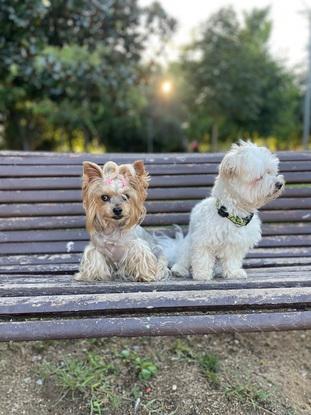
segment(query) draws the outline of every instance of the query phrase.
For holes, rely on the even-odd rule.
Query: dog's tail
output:
[[[158,244],[161,247],[170,267],[174,265],[177,261],[177,259],[180,255],[184,242],[185,238],[182,230],[178,225],[174,225],[175,231],[175,236],[176,237],[172,238],[162,233],[154,235]]]

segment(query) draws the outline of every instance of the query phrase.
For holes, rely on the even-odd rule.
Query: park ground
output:
[[[231,334],[156,338],[123,338],[17,343],[13,342],[0,344],[0,415],[22,414],[31,415],[98,415],[239,415],[311,415],[311,331],[300,332]]]

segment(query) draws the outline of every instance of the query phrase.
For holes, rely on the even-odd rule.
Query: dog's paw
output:
[[[247,277],[247,273],[242,269],[238,269],[236,270],[229,270],[223,273],[223,277],[229,279],[246,279]]]
[[[171,267],[171,271],[174,276],[181,277],[186,277],[190,274],[189,273],[188,269],[183,267],[178,264],[174,264],[172,268]]]
[[[84,280],[83,275],[79,272],[77,273],[75,273],[73,277],[74,279],[74,280],[78,281],[82,281]]]
[[[197,273],[199,272],[193,272],[192,277],[194,280],[201,281],[208,281],[212,279],[213,278],[213,274],[209,272]]]

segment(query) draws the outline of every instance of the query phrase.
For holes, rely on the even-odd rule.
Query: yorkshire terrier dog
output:
[[[180,236],[174,240],[166,239],[162,245],[167,247],[166,252],[174,265],[171,269],[175,275],[186,276],[192,270],[193,278],[197,280],[208,280],[217,274],[221,274],[225,278],[246,278],[246,273],[242,268],[242,262],[249,249],[258,243],[261,238],[261,223],[257,213],[257,209],[279,196],[284,188],[284,177],[278,174],[279,159],[264,147],[259,147],[253,143],[240,140],[238,144],[234,144],[231,149],[224,157],[219,167],[219,172],[212,190],[212,195],[202,201],[193,208],[190,219],[189,232],[185,239]]]
[[[131,164],[118,165],[110,160],[102,168],[96,164],[88,161],[83,163],[83,181],[82,188],[83,204],[86,214],[86,226],[90,236],[90,242],[85,249],[81,260],[79,272],[75,275],[75,279],[90,281],[96,280],[109,281],[116,279],[135,281],[154,281],[165,278],[170,274],[167,265],[167,261],[155,239],[139,225],[145,217],[146,210],[144,204],[147,194],[149,176],[145,169],[143,161],[138,160]]]

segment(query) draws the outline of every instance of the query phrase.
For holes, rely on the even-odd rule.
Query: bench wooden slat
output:
[[[191,288],[191,290],[227,289],[254,288],[271,288],[275,287],[270,285],[276,282],[281,287],[283,282],[287,284],[294,284],[296,281],[296,287],[300,287],[300,282],[305,286],[311,287],[311,283],[308,272],[300,271],[298,266],[289,266],[284,272],[276,273],[274,268],[266,268],[264,275],[259,268],[248,269],[248,279],[225,279],[219,278],[206,281],[196,281],[192,279],[190,275],[186,278],[177,278],[173,277],[168,280],[146,283],[140,283],[121,281],[105,282],[93,281],[89,282],[81,281],[75,281],[70,273],[47,273],[49,272],[26,274],[22,273],[16,274],[0,274],[0,283],[2,288],[17,286],[19,284],[26,286],[27,284],[41,286],[58,286],[60,288],[67,285],[71,287],[83,290],[87,293],[88,287],[96,287],[104,293],[124,292],[167,291],[186,291]],[[284,274],[288,268],[291,272],[286,275]]]
[[[166,311],[179,309],[188,310],[202,309],[212,311],[221,309],[240,310],[245,308],[258,309],[268,309],[277,306],[287,308],[302,308],[311,306],[311,287],[298,288],[256,289],[243,291],[239,290],[205,290],[195,291],[191,290],[174,292],[157,292],[105,294],[96,294],[49,296],[9,297],[2,298],[0,305],[0,315],[5,316],[21,315],[25,314],[30,315],[65,314],[84,313],[106,313],[118,311],[124,311],[132,313],[143,311],[147,312],[151,310]]]
[[[35,230],[18,230],[0,231],[0,251],[1,249],[1,244],[17,242],[27,242],[50,241],[85,241],[90,240],[85,228],[75,228],[71,229],[55,229]],[[278,225],[272,224],[265,224],[262,229],[263,236],[294,235],[311,235],[311,224],[307,224],[303,226],[299,223],[297,224],[282,224]],[[158,232],[168,233],[166,228],[164,227],[161,229],[157,229]],[[171,228],[169,234],[174,235],[174,232]],[[186,234],[186,229],[183,230]],[[150,229],[152,233],[153,228]]]
[[[22,268],[25,265],[48,264],[64,264],[69,263],[74,264],[79,262],[81,258],[81,253],[41,254],[32,254],[26,255],[10,255],[0,256],[0,266],[13,265],[17,265]],[[306,258],[311,256],[311,247],[281,248],[256,248],[251,250],[248,254],[246,259],[253,258],[258,259],[262,258],[273,261],[278,261],[278,259],[286,258],[292,259],[293,263],[301,258]]]
[[[8,190],[0,192],[0,203],[3,204],[5,209],[5,204],[12,203],[20,203],[24,205],[27,203],[53,203],[60,202],[61,204],[71,202],[75,202],[81,204],[81,192],[79,189],[73,190],[70,189],[66,190],[55,190],[51,191],[37,190],[13,191]],[[199,187],[169,188],[151,188],[148,193],[148,200],[182,200],[195,199],[200,200],[209,195],[211,187]],[[279,200],[286,198],[311,198],[311,186],[309,187],[287,188]],[[17,213],[20,208],[16,206]],[[296,205],[299,209],[299,204]],[[13,210],[16,207],[12,206]],[[6,211],[4,209],[4,215]]]
[[[29,204],[15,205],[13,206],[9,204],[3,205],[1,207],[0,213],[3,217],[8,216],[21,216],[28,216],[36,213],[36,217],[45,212],[51,215],[57,215],[57,213],[70,215],[85,214],[81,202],[80,203],[52,204],[47,203],[45,204]],[[200,200],[178,200],[156,201],[149,201],[146,202],[146,206],[148,213],[156,213],[189,212]],[[284,197],[273,201],[266,205],[261,211],[272,210],[294,210],[311,209],[311,197],[307,198],[302,198],[297,205],[297,198],[286,198]]]
[[[81,257],[81,253],[64,253],[60,254],[41,254],[19,255],[14,255],[4,256],[0,257],[0,265],[17,265],[22,267],[23,265],[46,264],[52,263],[59,264],[72,263],[76,263],[80,261]]]
[[[156,154],[138,153],[130,153],[124,154],[118,153],[100,154],[78,153],[62,153],[40,152],[0,151],[0,164],[8,164],[12,165],[25,164],[47,164],[51,163],[58,164],[80,164],[85,160],[101,163],[110,160],[114,160],[118,163],[125,163],[140,159],[144,160],[146,164],[159,164],[190,163],[201,163],[212,162],[219,163],[223,157],[223,153],[163,153]],[[281,161],[311,161],[310,152],[281,151],[276,153]]]
[[[0,231],[35,229],[57,229],[84,228],[85,224],[85,217],[78,215],[76,216],[57,216],[27,217],[5,218],[0,219]],[[307,223],[311,221],[311,210],[283,211],[276,211],[267,211],[261,212],[260,216],[264,222],[268,223],[301,222],[305,222]],[[161,214],[147,214],[147,215],[143,223],[146,226],[159,226],[176,224],[183,225],[187,225],[189,221],[189,213],[163,213]]]
[[[244,290],[276,288],[311,287],[311,280],[306,276],[295,271],[287,275],[280,274],[278,278],[268,273],[263,276],[249,272],[249,278],[246,280],[215,280],[203,282],[190,280],[181,280],[173,279],[167,282],[147,283],[138,284],[134,283],[115,282],[111,283],[80,283],[73,281],[71,275],[53,274],[48,276],[44,275],[20,275],[8,276],[0,275],[0,295],[3,297],[15,297],[53,295],[97,294],[104,293],[168,291],[174,292],[179,291],[195,290],[199,291],[204,290]]]
[[[279,258],[246,258],[243,264],[245,269],[251,269],[260,268],[264,274],[272,270],[275,271],[286,271],[291,272],[297,270],[302,272],[311,270],[311,257],[295,257],[291,258],[285,257]],[[61,262],[39,263],[24,264],[18,263],[12,264],[2,264],[0,258],[0,274],[18,274],[22,272],[25,274],[43,274],[44,272],[49,273],[73,273],[78,271],[79,262],[80,256],[76,256],[76,261]]]
[[[70,241],[34,242],[21,242],[9,243],[1,245],[1,250],[0,255],[9,255],[31,253],[43,254],[60,253],[77,253],[82,252],[88,241]],[[283,236],[266,237],[262,239],[258,246],[267,248],[278,247],[311,247],[311,235],[293,235],[287,236],[281,235]]]
[[[79,190],[81,187],[81,177],[70,177],[62,173],[61,169],[55,167],[55,172],[48,173],[48,169],[42,167],[42,175],[41,177],[31,170],[23,172],[23,168],[19,171],[20,177],[16,178],[1,178],[0,186],[0,190],[11,190],[48,189],[75,189]],[[215,179],[215,174],[186,174],[176,175],[176,174],[152,176],[149,184],[150,188],[162,187],[163,188],[170,187],[205,186],[212,186]],[[305,183],[307,184],[311,183],[311,172],[284,172],[286,183],[291,184],[299,183],[301,184]],[[11,166],[16,175],[16,169]],[[48,175],[53,176],[48,178],[43,177]],[[27,176],[35,176],[31,178],[27,178]],[[3,177],[8,175],[3,173]],[[1,165],[0,167],[0,174],[1,172]]]
[[[0,177],[33,177],[37,176],[44,177],[58,177],[62,176],[69,177],[82,176],[82,161],[76,164],[72,164],[64,162],[64,164],[54,163],[49,159],[44,159],[40,165],[40,161],[33,159],[33,164],[29,164],[29,158],[23,158],[19,161],[12,160],[15,163],[10,163],[10,160],[4,159],[0,157]],[[176,175],[181,174],[216,174],[218,171],[218,167],[219,163],[215,161],[211,162],[208,161],[204,163],[182,163],[158,164],[146,164],[146,168],[152,176],[161,175],[172,174]],[[286,161],[280,163],[280,170],[283,172],[302,172],[311,171],[310,161]]]

